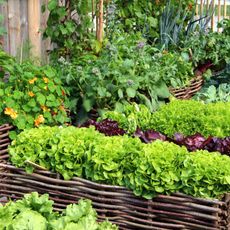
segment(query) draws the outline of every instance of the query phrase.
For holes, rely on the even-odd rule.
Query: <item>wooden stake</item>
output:
[[[227,9],[226,0],[224,0],[224,18],[226,18],[227,14]]]
[[[196,16],[199,15],[198,3],[197,0],[196,1],[195,7],[196,11],[195,9],[195,14]]]
[[[202,18],[203,14],[203,0],[200,0],[200,15]]]
[[[104,17],[103,12],[103,0],[99,0],[99,19],[98,32],[98,36],[97,38],[99,42],[102,42],[103,38],[103,15]]]

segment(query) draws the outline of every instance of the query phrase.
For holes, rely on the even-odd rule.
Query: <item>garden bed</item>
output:
[[[151,200],[144,199],[136,196],[126,188],[119,186],[113,186],[96,183],[91,181],[75,177],[71,180],[63,180],[59,174],[50,172],[38,167],[36,171],[32,174],[28,174],[22,169],[17,168],[11,165],[8,160],[8,156],[5,145],[5,150],[1,152],[0,175],[0,198],[3,198],[1,203],[6,202],[10,199],[16,200],[22,198],[24,194],[36,191],[41,194],[48,193],[51,199],[55,201],[54,206],[55,210],[60,211],[64,209],[68,204],[75,203],[81,198],[91,199],[94,207],[98,213],[99,219],[104,221],[107,217],[113,223],[118,225],[120,229],[206,229],[210,230],[223,229],[229,229],[230,225],[230,194],[226,194],[222,200],[214,200],[197,198],[180,193],[176,193],[169,196],[163,195],[159,195]]]
[[[229,217],[230,215],[230,194],[226,195],[222,200],[213,200],[196,198],[179,193],[172,194],[171,196],[159,195],[155,198],[151,200],[144,199],[134,196],[132,192],[123,187],[117,186],[112,186],[95,183],[81,178],[74,178],[68,181],[62,180],[58,174],[39,169],[32,174],[27,174],[22,170],[3,162],[0,166],[1,171],[0,176],[1,187],[0,188],[1,196],[10,199],[18,199],[22,198],[24,194],[36,191],[41,194],[48,193],[51,199],[55,202],[54,206],[56,211],[60,211],[65,208],[68,204],[75,203],[81,198],[91,199],[94,207],[98,213],[100,221],[107,218],[112,222],[120,226],[120,229],[207,229],[211,230],[218,229],[229,229],[230,223]]]

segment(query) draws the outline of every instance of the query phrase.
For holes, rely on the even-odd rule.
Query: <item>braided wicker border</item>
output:
[[[13,126],[8,124],[4,124],[0,126],[0,158],[1,160],[3,156],[7,157],[7,155],[2,155],[5,154],[8,152],[7,148],[10,143],[9,132],[9,131],[13,129]]]
[[[192,79],[187,87],[179,88],[174,88],[170,87],[169,89],[170,93],[176,97],[176,98],[181,99],[190,99],[194,94],[200,90],[203,84],[204,80],[202,76],[197,76]]]

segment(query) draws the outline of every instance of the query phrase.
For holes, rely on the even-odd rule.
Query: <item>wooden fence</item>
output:
[[[0,14],[4,17],[3,25],[6,30],[6,35],[1,38],[4,49],[9,53],[14,56],[19,55],[23,52],[22,48],[30,43],[31,47],[31,52],[33,56],[40,57],[46,57],[45,53],[49,46],[49,41],[42,39],[42,31],[46,25],[46,21],[48,17],[48,12],[41,13],[41,8],[42,4],[47,4],[49,0],[6,0],[5,3],[0,5]]]
[[[2,43],[5,50],[12,55],[16,56],[16,55],[20,56],[23,52],[23,47],[29,42],[31,45],[31,52],[33,56],[36,56],[46,60],[46,51],[50,49],[50,44],[48,40],[42,40],[42,31],[46,25],[46,21],[48,17],[48,12],[41,13],[41,8],[42,4],[47,4],[49,0],[7,0],[2,4],[0,6],[0,15],[3,15],[4,19],[3,26],[5,27],[7,34],[2,37],[0,42]],[[218,30],[216,28],[217,23],[224,18],[230,18],[230,0],[198,0],[196,10],[197,8],[197,14],[202,11],[205,4],[208,5],[212,2],[213,8],[216,8],[214,14],[210,23],[210,27],[214,30]],[[101,13],[99,13],[98,21],[97,25],[103,23],[103,0],[100,0],[98,5]],[[98,39],[100,40],[102,36],[102,31],[100,27],[97,34]]]

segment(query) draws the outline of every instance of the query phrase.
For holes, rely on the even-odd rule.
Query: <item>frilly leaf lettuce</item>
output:
[[[92,207],[91,201],[87,200],[80,200],[78,204],[74,204],[68,205],[66,209],[61,213],[53,212],[53,201],[49,200],[48,194],[43,195],[39,196],[37,192],[33,192],[33,193],[25,195],[23,199],[15,202],[10,202],[4,206],[0,206],[0,229],[3,230],[71,230],[75,229],[80,230],[119,230],[116,226],[106,221],[102,223],[97,223],[97,213]]]
[[[162,133],[172,138],[175,133],[181,133],[184,135],[192,135],[196,133],[200,133],[206,137],[210,136],[221,137],[230,136],[230,102],[221,102],[205,104],[202,102],[191,100],[173,100],[169,103],[164,105],[156,112],[152,113],[143,105],[139,105],[133,104],[125,106],[122,111],[108,111],[103,114],[102,119],[108,118],[118,122],[120,128],[124,129],[127,133],[131,134],[135,132],[138,127],[143,131],[150,130],[154,130]]]
[[[48,225],[47,224],[47,220],[39,213],[35,211],[31,210],[25,210],[21,212],[20,212],[8,227],[9,230],[30,230],[28,229],[35,230],[46,230]]]
[[[81,177],[101,183],[124,186],[132,190],[136,194],[149,199],[159,194],[168,194],[178,191],[191,195],[208,198],[215,198],[225,193],[230,192],[229,175],[230,177],[230,157],[223,156],[219,153],[210,153],[204,150],[193,153],[189,152],[185,147],[181,147],[175,144],[158,140],[147,145],[142,143],[140,139],[126,136],[106,136],[100,133],[93,128],[81,128],[71,127],[63,128],[48,127],[24,131],[20,134],[9,149],[11,160],[16,166],[28,168],[26,161],[33,158],[33,163],[39,164],[44,162],[48,170],[53,170],[63,175],[64,179],[69,179],[75,176]],[[38,149],[33,148],[36,142],[40,143],[42,147]],[[45,132],[52,133],[47,139],[44,139]],[[39,156],[42,151],[43,159]],[[210,169],[206,169],[208,164]]]

